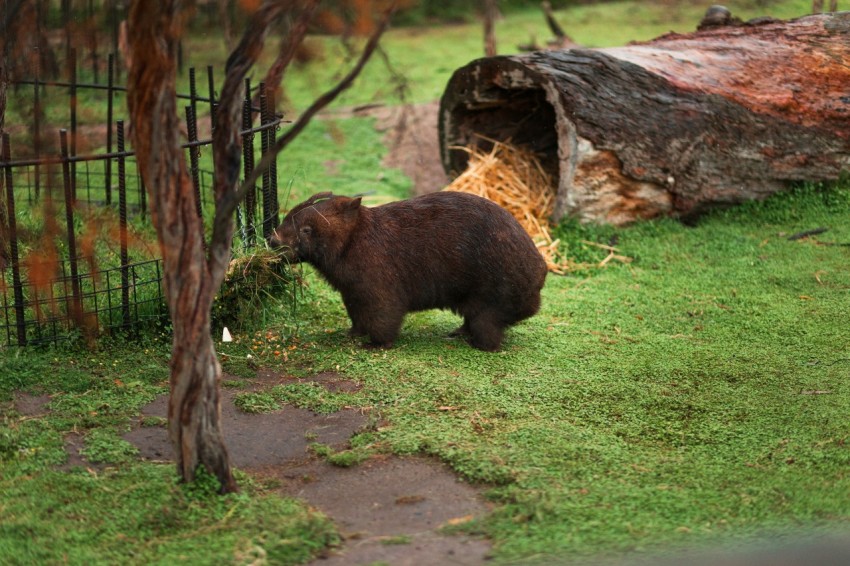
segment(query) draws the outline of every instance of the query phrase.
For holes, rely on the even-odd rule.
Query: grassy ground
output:
[[[103,343],[98,351],[63,349],[4,352],[0,360],[0,533],[0,564],[171,564],[187,558],[196,563],[250,563],[264,556],[273,564],[301,563],[338,538],[329,520],[296,501],[269,495],[269,487],[239,473],[243,493],[223,497],[216,495],[217,481],[209,476],[191,487],[177,484],[173,464],[139,464],[134,447],[119,437],[137,417],[139,408],[167,390],[167,352],[170,339],[163,333],[135,342]],[[51,395],[42,415],[18,415],[10,401],[13,390]],[[67,461],[63,439],[71,433],[83,437],[83,453],[93,466],[56,469]],[[163,425],[155,419],[145,425]]]
[[[842,321],[849,306],[848,248],[806,240],[789,241],[786,235],[817,226],[831,227],[820,242],[850,243],[850,188],[803,188],[763,203],[711,215],[693,229],[666,220],[616,231],[620,251],[634,260],[574,276],[550,277],[544,292],[544,306],[539,316],[511,331],[502,354],[485,354],[444,338],[457,324],[455,316],[437,311],[410,316],[394,351],[364,351],[345,335],[347,320],[339,299],[314,277],[310,310],[293,363],[305,373],[337,369],[366,383],[363,403],[380,407],[388,424],[368,439],[378,451],[436,454],[472,480],[494,485],[487,495],[500,505],[491,516],[470,528],[495,538],[498,558],[515,559],[538,555],[570,556],[658,548],[667,544],[708,544],[768,533],[775,536],[817,527],[847,528],[849,507],[845,495],[850,489],[850,427],[846,419],[850,398],[847,382],[849,333]],[[611,231],[566,226],[562,234],[580,248],[582,239],[609,241]],[[585,258],[599,252],[587,245]]]
[[[407,102],[428,102],[439,98],[454,70],[484,55],[482,27],[477,21],[440,27],[435,42],[435,28],[399,27],[388,31],[382,40],[387,58],[377,57],[368,63],[357,86],[341,95],[335,105],[340,106],[398,101],[400,90]],[[579,44],[589,47],[602,47],[622,45],[630,41],[648,40],[670,31],[685,32],[693,31],[710,3],[621,1],[582,5],[555,13],[564,30]],[[302,109],[340,77],[351,66],[351,54],[334,39],[314,37],[307,41],[316,64],[296,67],[288,71],[284,87],[286,97],[285,108]],[[553,37],[540,10],[511,13],[496,24],[498,54],[515,54],[519,45],[534,42],[541,45]],[[745,19],[762,16],[785,18],[799,17],[811,11],[811,3],[806,0],[761,1],[753,0],[735,0],[724,3],[735,16]],[[226,59],[220,38],[212,35],[200,39],[192,50],[186,50],[186,65],[204,69],[208,64]],[[274,57],[274,48],[266,52],[268,62]]]
[[[786,195],[708,216],[695,228],[664,220],[621,229],[562,226],[561,231],[574,256],[588,263],[602,259],[605,253],[583,241],[611,242],[632,261],[547,280],[541,314],[509,332],[503,353],[486,354],[444,337],[459,321],[447,312],[410,315],[395,349],[377,352],[362,349],[344,334],[348,324],[340,299],[312,273],[300,302],[297,337],[291,339],[291,318],[269,311],[270,332],[222,348],[229,372],[252,375],[243,361],[249,352],[266,365],[299,375],[328,370],[340,371],[366,385],[357,396],[326,394],[307,385],[292,385],[240,398],[248,410],[270,410],[285,401],[327,412],[344,405],[377,406],[385,423],[378,431],[355,437],[353,453],[336,455],[341,464],[378,452],[434,454],[471,480],[490,485],[486,495],[498,505],[492,515],[464,529],[493,537],[499,560],[554,556],[568,557],[732,542],[756,535],[779,537],[813,528],[846,529],[849,514],[850,464],[847,373],[850,338],[844,319],[850,303],[847,247],[827,243],[849,243],[850,186],[804,187]],[[0,361],[0,390],[6,399],[16,390],[52,393],[49,417],[21,417],[5,405],[0,426],[0,555],[50,563],[65,557],[87,561],[167,562],[178,554],[224,561],[258,546],[281,555],[281,562],[299,561],[334,538],[328,523],[298,504],[272,496],[242,475],[248,494],[227,499],[175,485],[171,466],[134,463],[134,450],[118,437],[143,404],[165,390],[168,337],[164,333],[141,344],[105,344],[96,353],[63,350],[6,352]],[[62,436],[73,431],[84,435],[88,457],[111,466],[106,470],[54,471],[64,460]],[[830,230],[814,239],[788,240],[787,235],[822,225]],[[286,364],[274,351],[287,351]]]
[[[849,246],[850,234],[850,181],[826,187],[806,186],[763,202],[711,214],[692,228],[665,219],[620,229],[562,225],[559,232],[570,256],[589,265],[583,272],[547,279],[542,313],[509,332],[503,353],[485,354],[443,337],[459,323],[451,313],[433,312],[410,315],[395,349],[373,353],[346,337],[347,320],[339,298],[310,271],[295,320],[285,305],[267,306],[268,333],[239,336],[240,342],[221,347],[228,372],[251,376],[247,353],[268,366],[299,375],[328,370],[339,371],[365,384],[358,395],[331,395],[306,385],[293,385],[239,398],[246,410],[268,410],[285,401],[327,412],[343,404],[377,407],[384,426],[354,438],[352,452],[330,456],[347,465],[374,452],[434,454],[470,479],[485,484],[496,509],[486,518],[459,528],[493,538],[497,561],[549,560],[667,549],[675,546],[733,544],[757,535],[780,538],[811,529],[847,530],[850,505],[848,352],[850,336],[845,320],[850,302]],[[167,390],[168,329],[134,343],[102,343],[97,351],[66,349],[4,351],[0,357],[0,563],[169,563],[189,559],[198,563],[301,562],[337,538],[328,520],[297,502],[272,495],[272,488],[240,473],[244,494],[219,498],[208,481],[193,487],[176,485],[172,465],[137,463],[134,448],[119,438],[145,403]],[[342,193],[374,191],[373,201],[404,195],[409,185],[400,173],[380,169],[381,142],[368,119],[343,119],[316,124],[283,155],[281,176],[298,198],[329,188]],[[677,21],[678,10],[634,4],[578,7],[561,21],[580,43],[604,45],[692,27],[702,9]],[[479,48],[477,25],[447,30],[462,47],[447,49],[433,75],[415,76],[422,45],[449,45],[412,30],[393,30],[387,45],[396,65],[410,72],[411,98],[429,100],[437,96],[451,71]],[[64,435],[82,434],[88,458],[104,467],[61,471]],[[535,12],[501,23],[503,43],[527,41],[531,25],[541,40],[546,34]],[[9,403],[15,391],[52,395],[44,415],[20,416]],[[612,243],[633,261],[594,267],[607,253],[585,242]],[[639,27],[634,36],[593,39],[647,18],[663,29]],[[830,230],[814,238],[787,240],[789,235],[820,226]],[[375,88],[348,98],[348,104],[373,99]]]

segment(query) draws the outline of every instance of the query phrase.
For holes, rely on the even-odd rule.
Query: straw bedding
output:
[[[574,268],[571,262],[558,253],[559,241],[552,238],[548,219],[552,211],[554,195],[552,178],[543,168],[535,154],[525,149],[494,141],[492,149],[486,152],[476,148],[458,148],[470,153],[467,169],[443,190],[471,193],[488,199],[508,210],[531,236],[545,260],[550,271],[554,273],[563,274]]]

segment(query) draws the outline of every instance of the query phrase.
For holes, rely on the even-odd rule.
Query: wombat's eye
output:
[[[310,235],[312,231],[312,228],[309,226],[303,226],[302,228],[301,226],[300,232],[305,235]]]

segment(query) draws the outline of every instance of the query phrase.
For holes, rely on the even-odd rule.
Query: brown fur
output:
[[[547,272],[545,262],[529,236],[509,213],[488,199],[457,192],[439,192],[371,208],[361,205],[360,199],[321,193],[294,207],[273,234],[270,243],[294,261],[304,261],[313,265],[341,295],[352,322],[351,334],[369,336],[372,346],[389,347],[396,339],[406,313],[434,308],[450,309],[464,318],[463,325],[452,334],[466,336],[474,347],[489,351],[499,350],[505,328],[535,314],[540,307],[540,294]]]

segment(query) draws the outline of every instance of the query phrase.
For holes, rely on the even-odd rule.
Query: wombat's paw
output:
[[[499,351],[500,347],[500,343],[496,343],[471,339],[468,343],[475,348],[487,352],[495,352]]]
[[[468,340],[470,345],[480,350],[490,352],[494,352],[500,350],[502,339],[502,333],[500,329],[495,328],[491,328],[472,333]]]
[[[348,332],[348,336],[351,337],[361,337],[366,335],[366,332],[363,331],[352,326],[349,330]]]

